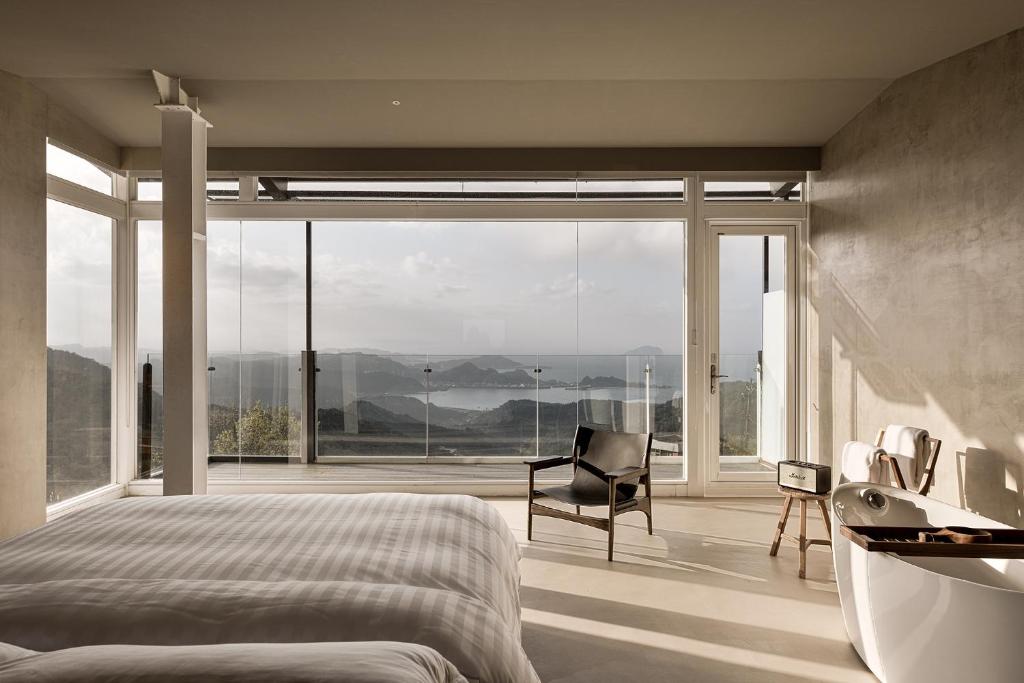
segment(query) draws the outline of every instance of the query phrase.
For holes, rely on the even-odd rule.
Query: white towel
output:
[[[929,434],[927,430],[901,425],[890,425],[886,427],[882,442],[880,447],[897,462],[909,488],[914,489],[918,487],[923,476],[929,447],[927,441]]]
[[[885,453],[883,449],[866,442],[851,441],[846,443],[843,449],[840,483],[859,482],[883,483],[883,467],[879,457]]]

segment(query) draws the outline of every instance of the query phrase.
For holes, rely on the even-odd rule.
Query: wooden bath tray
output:
[[[869,552],[884,552],[907,556],[955,557],[968,558],[1024,558],[1024,530],[986,528],[977,530],[991,535],[990,539],[982,542],[958,543],[948,540],[919,541],[920,532],[935,533],[941,531],[942,527],[896,527],[845,525],[841,527],[841,534]]]

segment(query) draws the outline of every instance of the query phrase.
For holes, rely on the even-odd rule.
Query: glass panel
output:
[[[316,222],[314,228],[313,333],[321,371],[318,377],[320,463],[336,452],[365,456],[373,464],[379,455],[432,458],[428,469],[351,467],[337,476],[368,476],[365,472],[438,479],[456,475],[460,466],[470,478],[522,478],[520,458],[537,454],[537,354],[522,352],[542,348],[575,352],[575,224],[494,222],[406,223]],[[457,457],[487,458],[489,462],[451,467],[443,461]],[[344,433],[337,421],[329,423],[323,411],[346,412]],[[373,434],[370,448],[361,448],[353,435]],[[575,386],[575,359],[570,377],[558,386]],[[575,407],[568,438],[575,426]]]
[[[284,467],[288,456],[298,456],[301,395],[300,351],[304,346],[304,223],[269,222],[210,223],[208,240],[211,458],[211,477],[307,477],[369,480],[471,478],[521,479],[520,458],[569,452],[576,424],[582,420],[620,429],[655,432],[656,478],[677,480],[685,476],[682,375],[683,239],[683,223],[467,222],[317,222],[313,224],[312,343],[317,352],[318,464]],[[568,472],[550,470],[544,477],[565,478]]]
[[[685,181],[677,179],[667,180],[580,180],[577,184],[577,191],[580,199],[639,200],[663,200],[680,201],[685,199]]]
[[[53,504],[111,483],[111,368],[112,338],[112,250],[113,220],[52,200],[47,200],[47,502]]]
[[[751,201],[764,202],[801,201],[802,197],[803,183],[795,182],[704,182],[704,197],[706,201]]]
[[[299,455],[301,395],[300,354],[305,345],[305,222],[242,222],[241,265],[241,357],[240,378],[241,416],[238,428],[238,450],[243,459]]]
[[[158,178],[139,178],[137,181],[137,188],[136,195],[138,201],[162,201],[162,181]]]
[[[647,358],[642,356],[590,356],[580,356],[579,367],[579,419],[581,423],[593,425],[606,430],[640,433],[646,431],[650,421],[650,417],[646,402],[646,376],[644,372]]]
[[[372,478],[521,478],[520,458],[569,452],[576,425],[582,419],[633,431],[655,430],[661,478],[685,478],[682,440],[683,223],[468,222],[317,222],[313,224],[313,345],[318,351],[317,393],[319,448],[317,476]],[[541,476],[559,478],[568,472],[550,471]],[[581,347],[592,353],[578,357]]]
[[[207,198],[211,201],[239,200],[239,179],[209,179],[207,182]]]
[[[720,461],[720,472],[767,472],[773,470],[776,463],[786,457],[786,375],[787,359],[785,274],[786,270],[785,237],[758,235],[720,235],[719,243],[719,373],[725,375],[718,382]]]
[[[683,314],[685,279],[685,222],[580,222],[579,227],[579,288],[580,408],[581,420],[595,422],[617,430],[655,433],[652,452],[658,459],[657,478],[685,479],[683,375]]]
[[[657,355],[682,353],[685,224],[681,222],[580,222],[578,248],[579,349],[581,354]]]
[[[649,402],[651,418],[653,474],[655,479],[687,479],[685,439],[685,407],[683,381],[685,367],[683,354],[650,355],[648,362]]]
[[[537,357],[537,366],[541,370],[540,379],[548,385],[540,391],[540,397],[538,421],[540,437],[538,448],[538,456],[570,455],[576,427],[580,422],[578,382],[580,367],[580,359],[575,353],[569,354],[545,354]],[[552,470],[549,476],[554,477],[559,476],[558,470]],[[569,475],[561,473],[562,478]]]
[[[288,200],[381,199],[398,199],[410,197],[428,199],[435,195],[454,195],[462,192],[462,182],[457,180],[425,180],[421,181],[385,180],[294,179],[289,178],[259,178],[258,199]]]
[[[47,173],[82,186],[110,196],[113,192],[112,175],[84,158],[48,143],[46,147],[46,161]]]
[[[313,342],[318,351],[360,351],[377,355],[533,355],[540,349],[561,353],[576,352],[575,223],[477,222],[314,222],[313,227]]]
[[[520,459],[537,456],[537,406],[552,403],[551,394],[566,394],[562,383],[540,378],[536,371],[537,356],[502,356],[430,356],[430,455],[436,457],[512,457],[511,469],[521,466]]]
[[[210,453],[209,478],[237,478],[241,475],[238,440],[238,427],[240,419],[241,295],[241,223],[237,221],[209,221],[207,225],[207,325],[209,365],[208,374],[209,409],[208,413]]]
[[[207,180],[207,199],[211,201],[234,200],[239,199],[239,179],[232,179],[216,178]],[[158,178],[138,178],[137,183],[136,197],[137,201],[162,201],[162,180]]]
[[[137,474],[139,478],[161,478],[163,470],[163,420],[162,399],[163,395],[162,336],[162,223],[158,221],[137,221],[137,366],[138,388],[138,461]]]
[[[287,462],[299,455],[301,395],[300,352],[305,343],[305,223],[280,221],[208,222],[208,312],[210,457],[209,479],[288,477]],[[260,470],[261,464],[274,464],[274,469]]]
[[[318,353],[317,397],[318,413],[318,462],[342,462],[338,456],[365,458],[370,461],[381,458],[423,458],[426,452],[427,391],[426,362],[425,357],[327,350]],[[314,280],[314,301],[324,290],[317,288]],[[343,470],[337,470],[336,475],[344,476]]]
[[[527,196],[550,195],[556,195],[560,198],[574,199],[577,191],[575,180],[569,180],[468,180],[463,182],[463,193],[471,197],[475,195],[522,195]]]

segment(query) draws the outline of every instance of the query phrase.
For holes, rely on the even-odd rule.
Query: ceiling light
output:
[[[399,106],[401,103],[401,101],[399,100],[394,100],[390,103],[395,106]]]

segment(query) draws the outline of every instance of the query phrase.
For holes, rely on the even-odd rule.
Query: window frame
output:
[[[111,377],[110,408],[111,423],[110,484],[47,506],[47,519],[52,520],[85,506],[122,496],[131,477],[131,469],[135,458],[134,445],[131,441],[134,431],[134,374],[125,364],[126,353],[134,348],[134,286],[132,282],[134,270],[134,246],[129,228],[128,183],[125,175],[54,140],[46,141],[110,173],[112,181],[112,193],[108,195],[48,173],[46,177],[46,198],[107,218],[111,219]]]
[[[707,428],[703,417],[708,313],[702,293],[706,280],[711,221],[788,221],[796,226],[797,331],[796,341],[798,434],[806,434],[807,415],[806,396],[806,254],[809,190],[806,174],[747,173],[742,175],[692,172],[632,174],[635,179],[682,179],[685,183],[685,198],[677,200],[575,201],[532,200],[496,201],[422,201],[298,200],[270,201],[258,199],[258,176],[278,176],[326,178],[332,174],[265,172],[261,173],[209,173],[208,178],[238,178],[240,199],[207,201],[207,220],[398,221],[541,221],[684,221],[685,227],[683,337],[684,341],[683,384],[685,397],[683,424],[687,471],[685,480],[656,482],[656,488],[670,494],[694,496],[764,495],[775,490],[773,484],[761,482],[709,482],[705,459]],[[780,202],[718,200],[705,202],[703,182],[721,180],[778,180],[783,176],[804,183],[800,200]],[[348,481],[284,483],[241,481],[211,487],[250,491],[281,491],[364,490],[375,485]],[[159,171],[129,172],[127,182],[128,225],[133,236],[137,220],[162,220],[162,202],[136,200],[136,179],[159,177]],[[521,494],[519,483],[482,481],[436,482],[414,485],[415,490],[456,491],[496,495]],[[129,482],[128,493],[155,493],[159,480]],[[809,434],[794,444],[799,458],[808,459]],[[132,450],[129,471],[135,472],[135,422],[129,442]],[[606,174],[578,175],[579,179],[610,179]],[[132,344],[129,371],[134,375],[135,348]],[[338,179],[353,179],[350,175],[336,175]],[[131,257],[134,270],[135,256],[133,243]],[[481,180],[495,177],[480,173]]]

